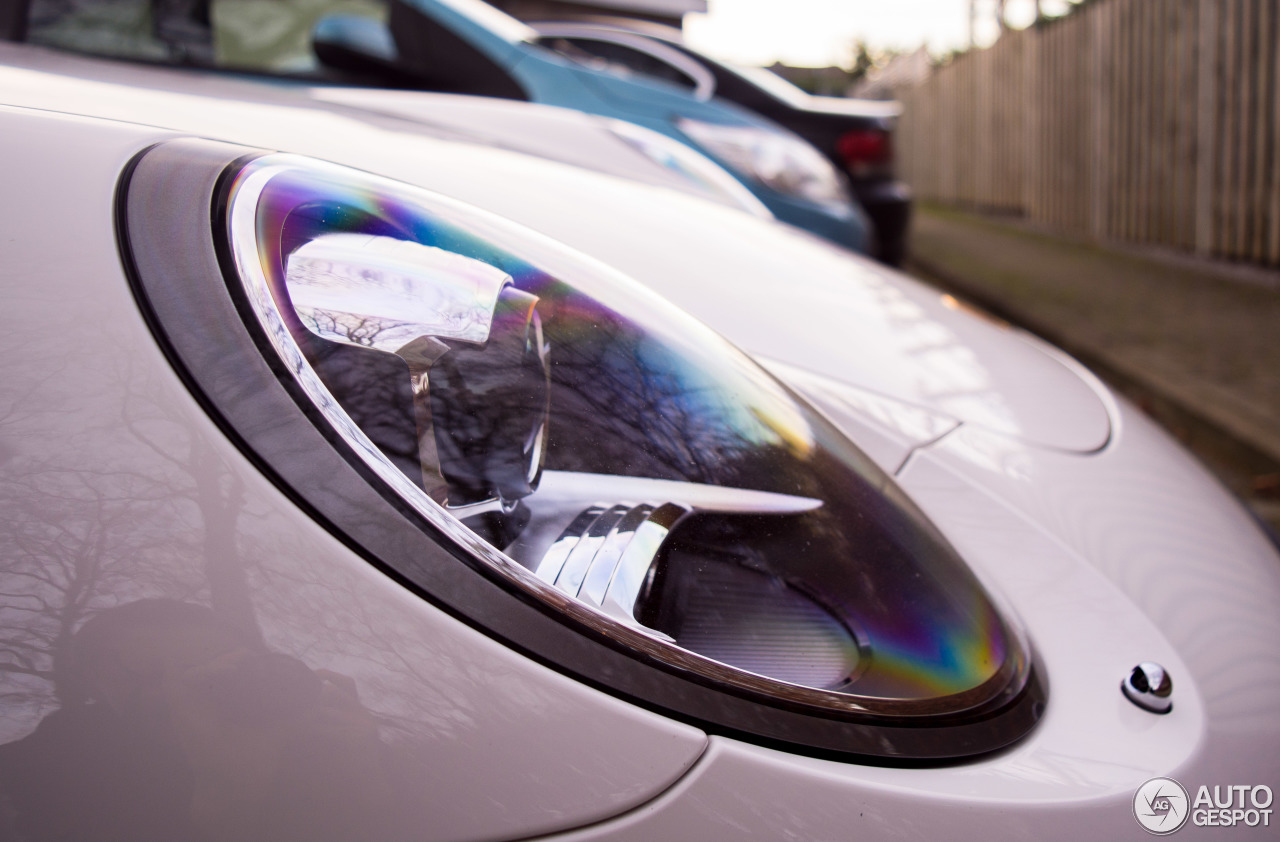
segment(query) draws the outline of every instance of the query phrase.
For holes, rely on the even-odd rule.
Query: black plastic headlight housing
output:
[[[916,761],[977,755],[1007,745],[1031,728],[1044,706],[1026,642],[945,539],[886,475],[805,401],[703,325],[607,267],[502,219],[404,184],[313,160],[181,140],[152,149],[137,159],[120,191],[123,247],[154,329],[211,413],[276,482],[352,547],[434,603],[543,662],[616,694],[717,732],[808,751]]]

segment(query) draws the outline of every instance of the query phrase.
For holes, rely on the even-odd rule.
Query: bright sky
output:
[[[684,32],[691,45],[722,58],[747,64],[766,65],[778,61],[797,66],[849,65],[852,42],[861,39],[874,48],[893,48],[910,51],[924,44],[937,55],[967,45],[970,0],[708,0],[709,13],[686,15]],[[976,30],[978,44],[989,44],[998,34],[994,18],[995,0],[977,0],[979,23]],[[1006,0],[1006,17],[1012,27],[1027,26],[1034,17],[1034,0]],[[1044,14],[1061,14],[1072,0],[1041,0]]]

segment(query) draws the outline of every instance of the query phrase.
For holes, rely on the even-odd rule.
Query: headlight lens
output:
[[[386,484],[501,580],[640,654],[729,690],[748,691],[814,709],[892,717],[944,716],[1007,700],[1026,683],[1029,666],[1024,643],[947,542],[874,464],[808,405],[716,334],[632,282],[544,238],[454,202],[386,180],[290,156],[272,155],[245,165],[230,185],[226,223],[232,258],[253,312],[275,351],[324,418]]]
[[[758,217],[774,218],[768,208],[737,179],[717,164],[696,150],[674,139],[626,121],[610,119],[608,124],[614,134],[655,162],[680,175],[701,189]]]
[[[685,118],[676,122],[680,130],[718,156],[735,169],[786,195],[818,203],[847,204],[851,199],[843,178],[829,160],[810,144],[800,138],[787,133],[748,126],[721,125]]]

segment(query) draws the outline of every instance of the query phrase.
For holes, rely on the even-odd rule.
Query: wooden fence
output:
[[[1272,266],[1280,265],[1280,8],[1277,0],[1097,0],[1065,18],[1029,30],[1006,32],[992,48],[967,52],[934,71],[925,83],[900,94],[906,110],[898,128],[899,167],[919,199],[1019,215],[1049,227],[1086,237],[1157,245]]]

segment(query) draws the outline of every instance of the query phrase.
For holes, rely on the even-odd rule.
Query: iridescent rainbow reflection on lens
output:
[[[796,697],[800,702],[885,715],[923,716],[974,709],[1009,698],[1023,687],[1029,666],[1024,645],[945,538],[858,448],[790,390],[713,332],[635,283],[532,232],[446,199],[371,176],[282,156],[268,156],[243,167],[231,187],[229,205],[253,196],[255,243],[236,241],[241,261],[254,257],[280,315],[306,358],[354,421],[437,506],[524,569],[536,574],[554,540],[606,543],[605,534],[587,539],[592,519],[613,511],[595,527],[615,535],[629,507],[680,504],[690,512],[665,532],[630,615],[620,617],[681,669],[698,669],[719,681],[750,688],[782,686],[824,692]],[[542,484],[477,516],[458,504],[435,454],[444,418],[466,418],[465,414],[432,414],[450,398],[431,380],[431,404],[422,395],[429,375],[413,373],[390,350],[350,336],[345,358],[294,310],[288,281],[291,255],[320,238],[354,234],[381,245],[369,258],[369,272],[382,271],[387,253],[435,255],[421,245],[465,258],[455,276],[439,269],[452,263],[432,257],[421,278],[399,284],[458,284],[438,294],[440,301],[494,300],[493,290],[468,298],[492,266],[509,277],[508,287],[535,300],[537,349],[526,343],[525,358],[534,379],[546,360],[546,436]],[[487,340],[437,334],[431,360],[467,357],[466,396],[484,395],[480,411],[501,418],[508,390],[523,388],[510,371],[485,373]],[[406,382],[378,391],[376,412],[353,398],[347,370],[333,374],[338,356]],[[574,477],[589,479],[581,500],[565,495]],[[531,584],[519,573],[515,583],[539,593],[556,579]],[[527,395],[510,403],[524,412],[542,405]],[[493,440],[512,453],[529,444]]]

